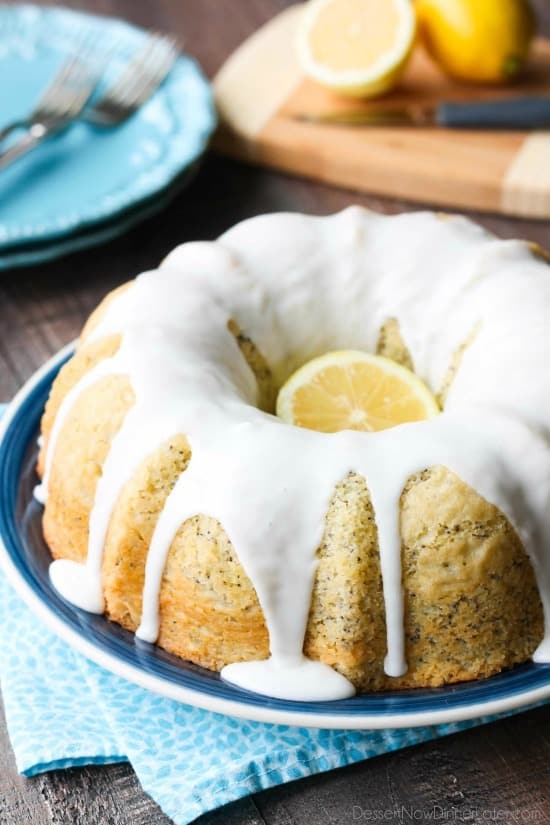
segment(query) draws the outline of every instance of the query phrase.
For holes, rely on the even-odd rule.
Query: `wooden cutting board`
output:
[[[214,87],[222,123],[215,140],[215,148],[228,155],[353,189],[462,209],[490,211],[533,218],[550,218],[550,132],[505,132],[456,131],[433,128],[385,128],[314,125],[293,120],[293,114],[401,105],[405,103],[434,103],[445,100],[486,99],[535,93],[550,95],[550,39],[536,42],[529,69],[521,85],[509,88],[463,86],[444,77],[421,50],[417,49],[401,87],[383,100],[368,103],[342,100],[303,77],[294,49],[294,34],[302,6],[291,6],[259,30],[228,59],[215,78]]]

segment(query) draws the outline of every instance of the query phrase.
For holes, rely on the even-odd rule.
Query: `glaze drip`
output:
[[[406,672],[398,501],[409,477],[429,467],[443,464],[503,511],[517,531],[534,565],[545,613],[546,633],[535,660],[550,661],[550,563],[544,540],[550,533],[550,433],[546,402],[550,395],[549,356],[546,309],[550,303],[550,278],[544,264],[534,259],[524,244],[498,241],[463,218],[443,221],[428,213],[385,218],[353,207],[327,219],[290,215],[263,216],[240,224],[213,243],[187,243],[170,254],[158,271],[145,273],[110,303],[91,339],[117,333],[123,338],[119,351],[85,376],[65,397],[52,430],[40,498],[45,499],[55,445],[77,397],[105,374],[128,376],[136,399],[112,443],[98,486],[91,516],[87,564],[56,560],[51,567],[52,582],[66,598],[85,609],[103,612],[101,561],[110,518],[121,491],[141,462],[171,436],[184,432],[191,447],[191,463],[176,483],[158,520],[147,558],[141,623],[136,635],[153,643],[159,634],[159,594],[167,553],[182,522],[201,512],[221,522],[257,592],[269,632],[271,657],[268,661],[229,664],[222,676],[243,687],[287,699],[329,700],[352,694],[354,686],[328,666],[305,659],[302,650],[324,520],[335,485],[351,471],[367,479],[377,525],[387,629],[386,674],[396,677]],[[396,318],[418,374],[436,394],[457,350],[477,331],[464,353],[440,417],[376,433],[346,432],[327,434],[295,428],[258,409],[256,381],[227,325],[232,321],[249,336],[264,357],[279,385],[302,363],[329,350],[348,348],[374,351],[379,331],[388,318]]]

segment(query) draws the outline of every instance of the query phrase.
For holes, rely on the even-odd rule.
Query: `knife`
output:
[[[313,112],[301,112],[291,115],[292,119],[310,124],[339,125],[358,127],[395,127],[399,126],[420,127],[438,127],[460,129],[515,130],[550,129],[550,96],[533,96],[508,99],[477,102],[443,102],[435,106],[416,104],[404,105],[400,107],[384,109],[380,108],[367,111]]]

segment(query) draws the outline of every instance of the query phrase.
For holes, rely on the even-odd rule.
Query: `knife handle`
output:
[[[436,109],[436,120],[438,125],[449,128],[486,129],[495,130],[502,129],[515,130],[513,129],[525,130],[550,128],[550,97],[523,97],[511,99],[495,101],[457,103],[451,102],[442,103]]]

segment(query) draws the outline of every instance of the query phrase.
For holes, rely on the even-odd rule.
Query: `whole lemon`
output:
[[[513,80],[523,68],[535,30],[535,18],[528,0],[416,0],[416,7],[421,37],[428,51],[437,63],[450,75],[459,79],[476,82],[503,83]]]

